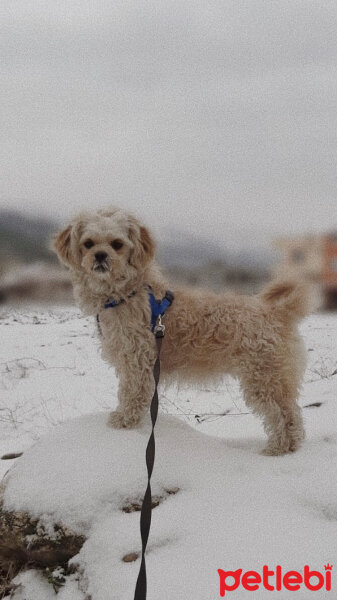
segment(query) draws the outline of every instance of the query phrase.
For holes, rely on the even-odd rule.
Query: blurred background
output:
[[[5,304],[72,303],[72,291],[67,271],[60,267],[48,247],[50,237],[80,210],[118,205],[135,212],[153,231],[157,240],[159,261],[173,281],[245,293],[256,292],[270,276],[305,278],[315,283],[323,308],[337,308],[337,72],[337,5],[335,1],[281,0],[232,0],[211,2],[162,0],[102,0],[80,1],[22,0],[2,3],[0,11],[3,74],[1,124],[2,131],[0,201],[0,301]]]

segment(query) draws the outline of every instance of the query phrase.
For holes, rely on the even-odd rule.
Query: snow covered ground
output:
[[[266,440],[260,422],[250,414],[243,402],[236,382],[229,379],[219,388],[198,390],[191,388],[161,390],[160,396],[161,411],[156,429],[157,451],[152,492],[164,498],[154,512],[148,548],[148,600],[214,600],[220,597],[218,569],[233,571],[238,569],[262,571],[263,565],[302,572],[305,564],[323,573],[325,563],[334,564],[337,546],[337,315],[313,315],[300,326],[308,351],[308,366],[300,402],[304,409],[307,439],[302,449],[294,455],[272,458],[259,454]],[[0,359],[0,454],[25,450],[24,456],[18,460],[6,500],[9,507],[28,510],[49,520],[60,520],[88,538],[76,560],[80,567],[82,581],[70,575],[58,595],[58,600],[85,600],[84,584],[93,600],[131,600],[140,562],[123,563],[122,556],[140,549],[139,513],[124,514],[120,508],[126,500],[141,499],[146,484],[145,453],[149,424],[136,431],[114,432],[105,427],[106,412],[115,406],[117,383],[113,370],[100,359],[94,322],[70,307],[51,310],[3,311],[0,315],[1,336]],[[17,576],[22,585],[14,595],[14,600],[50,600],[56,596],[53,588],[39,572],[32,570]],[[336,564],[332,572],[332,591],[309,591],[302,586],[296,593],[282,589],[279,599],[337,598]],[[268,598],[271,593],[262,586],[254,592],[241,587],[224,595],[235,600]],[[0,461],[3,475],[14,461]],[[171,487],[180,489],[174,496],[166,493]]]

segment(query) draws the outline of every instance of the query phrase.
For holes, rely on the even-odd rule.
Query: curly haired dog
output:
[[[309,312],[307,291],[304,285],[276,282],[256,296],[248,297],[229,293],[218,295],[209,291],[180,288],[174,289],[175,301],[165,316],[166,332],[161,355],[161,371],[163,376],[174,375],[196,383],[228,373],[239,379],[247,405],[262,418],[268,438],[265,454],[275,455],[295,451],[304,437],[301,413],[297,401],[306,361],[303,343],[297,331],[297,322]],[[57,236],[54,246],[59,257],[71,270],[75,298],[79,306],[88,315],[99,315],[103,358],[115,367],[119,380],[118,407],[109,417],[109,426],[117,428],[136,427],[149,405],[153,392],[153,367],[156,356],[156,345],[150,326],[151,314],[148,295],[148,284],[152,287],[155,297],[162,300],[168,286],[154,261],[154,242],[148,230],[133,216],[118,208],[80,215]],[[103,308],[107,300],[124,301],[113,308]]]

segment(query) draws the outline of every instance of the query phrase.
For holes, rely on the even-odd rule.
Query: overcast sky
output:
[[[337,0],[201,0],[56,0],[2,0],[1,11],[3,77],[0,92],[2,98],[1,207],[19,208],[65,221],[80,209],[119,204],[135,211],[156,229],[176,227],[222,242],[228,246],[268,240],[275,232],[294,232],[337,227]]]

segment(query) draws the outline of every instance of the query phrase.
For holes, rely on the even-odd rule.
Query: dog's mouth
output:
[[[93,265],[92,270],[96,273],[105,273],[109,271],[109,266],[107,261],[105,260],[102,262],[98,262],[96,261]]]

